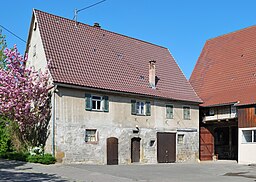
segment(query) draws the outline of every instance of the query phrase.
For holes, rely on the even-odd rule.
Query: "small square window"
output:
[[[190,109],[190,107],[184,106],[183,109],[183,119],[188,120],[191,118]]]
[[[243,135],[243,138],[242,139],[243,143],[251,143],[252,141],[252,130],[244,130],[242,131]]]
[[[178,139],[177,143],[180,144],[184,144],[184,134],[178,134],[178,136],[177,141]]]
[[[85,132],[85,142],[97,142],[97,130],[95,129],[86,129]]]
[[[169,119],[173,119],[173,105],[166,105],[166,118]]]
[[[150,140],[149,145],[151,147],[153,147],[155,143],[155,140]]]

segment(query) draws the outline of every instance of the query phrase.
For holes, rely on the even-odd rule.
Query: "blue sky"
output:
[[[187,78],[189,78],[206,40],[214,37],[248,27],[256,24],[256,15],[255,10],[256,4],[256,0],[216,0],[212,1],[200,0],[195,0],[191,1],[187,0],[116,0],[106,0],[106,1],[92,8],[82,11],[78,15],[78,21],[91,25],[95,22],[99,22],[103,29],[109,30],[115,32],[136,38],[166,47],[169,49],[178,64]],[[4,26],[27,41],[28,32],[33,8],[68,18],[72,19],[74,15],[74,9],[80,9],[100,1],[101,0],[28,0],[24,1],[18,0],[13,0],[9,2],[1,3],[0,25]],[[25,43],[16,38],[3,29],[3,34],[7,35],[7,43],[9,48],[17,44],[19,51],[23,53],[25,49]]]

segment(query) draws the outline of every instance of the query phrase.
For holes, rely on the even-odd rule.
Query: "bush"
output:
[[[56,161],[56,159],[50,154],[46,154],[44,155],[30,155],[27,157],[27,161],[30,162],[35,163],[48,164],[46,165],[50,164],[54,164]]]
[[[5,153],[0,153],[0,157],[3,158],[11,160],[26,161],[27,161],[27,157],[30,155],[28,153],[14,152],[7,152]]]
[[[12,150],[11,141],[10,132],[7,126],[8,126],[9,122],[8,119],[4,118],[5,117],[0,116],[0,153],[5,153]]]
[[[54,164],[56,161],[55,156],[54,158],[51,154],[37,155],[30,155],[29,153],[13,152],[8,152],[4,153],[0,153],[0,158],[8,159],[9,160],[15,160],[34,163],[39,163],[48,165],[50,164]]]

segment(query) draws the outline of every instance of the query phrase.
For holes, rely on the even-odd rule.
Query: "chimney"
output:
[[[151,88],[155,88],[156,87],[156,83],[155,79],[156,75],[156,64],[155,66],[156,61],[152,60],[150,61],[149,62],[149,84]]]
[[[94,27],[98,28],[102,28],[101,27],[99,23],[94,23]]]

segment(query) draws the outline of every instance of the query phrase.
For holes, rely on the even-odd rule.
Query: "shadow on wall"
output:
[[[27,171],[33,169],[30,167],[26,167],[25,165],[26,163],[25,162],[17,161],[11,161],[0,159],[0,180],[3,181],[29,181],[33,182],[50,181],[67,182],[67,180],[61,179],[62,178],[52,174],[37,173]]]

